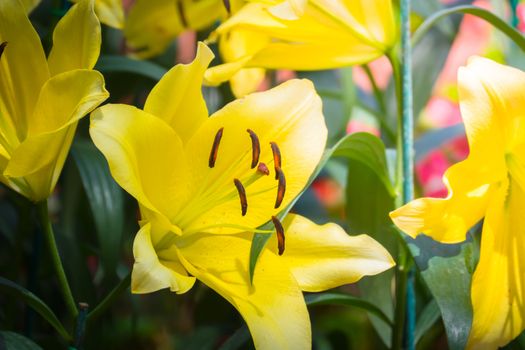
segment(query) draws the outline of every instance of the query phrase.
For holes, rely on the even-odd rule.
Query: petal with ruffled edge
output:
[[[350,236],[338,225],[333,223],[318,225],[299,215],[289,214],[283,223],[285,234],[285,250],[280,259],[289,267],[302,290],[310,292],[318,292],[355,282],[364,276],[378,274],[392,267],[395,263],[388,251],[372,238],[366,235]],[[267,247],[277,255],[277,240],[275,235],[268,242]]]
[[[49,77],[49,73],[45,55],[39,37],[26,15],[24,6],[17,0],[1,0],[0,5],[0,43],[7,42],[0,59],[0,113],[2,117],[0,121],[2,136],[8,139],[9,144],[16,144],[25,138],[30,116],[31,116],[41,88],[44,83]]]
[[[457,243],[465,240],[467,231],[484,217],[493,189],[483,175],[479,173],[479,166],[477,162],[468,159],[450,167],[443,176],[443,180],[448,190],[448,198],[419,198],[391,212],[390,216],[395,225],[407,234],[414,238],[419,234],[423,233],[440,242],[447,243]]]
[[[136,235],[133,246],[133,253],[135,260],[132,271],[131,282],[131,289],[133,293],[141,294],[154,292],[161,289],[168,288],[172,291],[181,294],[186,292],[191,289],[195,282],[195,277],[189,276],[184,268],[178,260],[176,256],[171,256],[169,260],[165,260],[159,259],[156,252],[151,239],[151,223],[145,223]]]
[[[204,73],[214,56],[211,50],[204,43],[199,43],[196,58],[192,63],[186,65],[180,64],[169,70],[155,86],[151,91],[147,99],[144,107],[144,111],[161,118],[167,122],[176,131],[183,143],[187,142],[198,128],[208,119],[208,113],[205,101],[202,95],[202,81]]]
[[[298,285],[290,271],[282,263],[281,259],[268,250],[264,250],[259,259],[252,286],[249,280],[248,264],[251,241],[251,234],[229,236],[198,234],[187,236],[181,236],[177,243],[176,252],[181,256],[180,260],[189,272],[229,301],[240,313],[246,322],[251,333],[256,348],[260,350],[289,349],[307,349],[311,347],[311,334],[309,317],[303,297]]]
[[[94,111],[91,117],[90,134],[95,144],[104,155],[108,161],[112,175],[118,183],[140,203],[151,210],[167,216],[171,213],[177,212],[189,195],[186,186],[189,180],[186,159],[183,152],[182,142],[173,129],[161,119],[129,105],[111,104],[102,107]]]
[[[514,148],[525,140],[525,114],[522,109],[525,104],[525,73],[517,69],[499,64],[490,60],[479,57],[471,57],[466,67],[461,67],[458,73],[458,82],[461,113],[464,122],[470,149],[470,157],[479,160],[480,171],[492,177],[489,182],[500,181],[505,175],[501,173],[506,171],[505,155],[512,152]]]
[[[490,204],[484,222],[481,243],[480,259],[473,276],[471,291],[472,295],[473,323],[467,347],[473,349],[493,349],[502,347],[521,333],[525,328],[525,303],[524,299],[525,281],[523,274],[525,270],[525,257],[523,253],[525,246],[525,191],[513,179],[502,182]]]
[[[75,131],[78,120],[90,112],[106,99],[109,95],[105,89],[103,76],[99,72],[88,70],[75,70],[56,75],[47,81],[41,90],[30,124],[27,138],[15,149],[3,175],[14,178],[25,177],[33,193],[29,197],[36,201],[46,198],[54,188],[66,157]]]
[[[183,230],[200,231],[211,225],[235,224],[253,228],[261,225],[285,207],[300,193],[320,160],[326,143],[327,132],[321,106],[321,101],[310,80],[291,80],[269,91],[252,94],[229,104],[213,115],[209,119],[195,134],[185,147],[191,167],[191,187],[194,194],[191,201],[174,219]],[[275,142],[280,149],[282,163],[281,168],[286,178],[286,189],[283,200],[278,209],[274,208],[278,190],[278,182],[275,178],[274,162],[270,142]],[[251,170],[252,156],[252,143],[247,128],[258,136],[261,151],[259,161],[265,163],[271,174],[266,176],[257,171],[257,167]],[[247,198],[248,208],[245,216],[241,216],[241,209],[234,179],[238,179],[244,186]],[[216,134],[223,127],[223,134],[218,148],[215,166],[210,169],[208,160]],[[229,230],[223,227],[209,232],[224,232]]]
[[[53,46],[48,58],[49,68],[52,75],[75,69],[92,69],[94,66],[99,56],[101,43],[101,32],[100,23],[94,11],[94,0],[82,0],[75,4],[57,24],[53,33]]]

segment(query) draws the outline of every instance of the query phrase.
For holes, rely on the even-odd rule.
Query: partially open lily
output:
[[[39,38],[26,15],[26,9],[22,3],[17,0],[1,0],[0,6],[0,181],[33,201],[39,201],[46,198],[53,191],[67,154],[75,132],[78,120],[100,104],[109,96],[105,89],[103,76],[98,72],[92,70],[99,55],[100,43],[100,25],[93,11],[93,1],[85,0],[74,6],[58,23],[53,34],[53,46],[47,61]]]
[[[394,264],[388,252],[368,235],[348,236],[342,228],[334,224],[319,226],[298,215],[290,215],[281,223],[276,217],[303,189],[323,154],[327,133],[321,109],[321,101],[310,81],[293,80],[266,92],[251,95],[231,103],[209,117],[201,91],[203,75],[214,54],[204,45],[200,43],[194,63],[173,67],[151,91],[143,110],[125,105],[107,105],[92,112],[90,133],[96,145],[107,158],[113,176],[121,186],[138,200],[142,217],[141,228],[135,239],[133,251],[135,258],[132,276],[132,292],[147,293],[166,288],[177,293],[184,293],[192,287],[197,278],[226,298],[244,317],[258,349],[302,349],[312,347],[309,318],[301,290],[315,292],[357,281],[362,276],[380,273]],[[254,232],[273,235],[259,259],[252,286],[248,266],[251,242]],[[265,231],[256,228],[271,220],[276,229]]]
[[[134,49],[133,55],[142,58],[148,58],[162,53],[175,38],[186,29],[200,30],[211,26],[213,23],[226,15],[226,11],[222,0],[204,0],[200,1],[184,0],[138,0],[131,6],[124,25],[124,32],[128,45]]]
[[[206,74],[207,84],[215,85],[230,79],[233,92],[238,96],[254,91],[264,77],[264,72],[259,68],[303,70],[329,69],[365,63],[377,58],[391,50],[397,41],[397,33],[391,0],[311,0],[307,1],[291,0],[280,2],[273,0],[261,0],[248,3],[218,27],[211,39],[219,38],[220,51],[225,64],[210,69]]]
[[[452,243],[464,241],[467,230],[484,218],[482,233],[480,259],[473,276],[471,291],[473,314],[473,323],[467,347],[474,349],[494,349],[504,345],[517,336],[525,329],[525,310],[524,303],[525,279],[523,275],[525,268],[525,175],[525,73],[517,69],[502,65],[481,57],[472,57],[467,66],[460,69],[458,78],[460,107],[469,143],[470,152],[467,159],[449,168],[444,175],[444,181],[448,189],[448,197],[444,199],[428,198],[417,199],[391,213],[391,217],[397,226],[412,237],[424,233],[443,243]]]

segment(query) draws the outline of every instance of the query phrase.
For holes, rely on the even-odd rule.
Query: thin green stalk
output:
[[[396,301],[394,315],[394,327],[392,330],[392,334],[391,349],[398,350],[403,349],[403,342],[405,331],[406,307],[407,297],[406,299],[407,291],[407,285],[409,270],[407,263],[407,251],[402,245],[400,248],[400,253],[398,259],[398,267],[396,273]]]
[[[390,141],[395,142],[395,134],[386,121],[387,113],[387,109],[385,101],[383,92],[381,90],[378,86],[374,76],[371,71],[368,65],[366,64],[362,66],[371,84],[373,93],[378,105],[379,109],[379,116],[378,120],[383,130]]]
[[[52,261],[53,266],[59,283],[59,287],[69,313],[74,320],[79,315],[67,278],[65,274],[56,243],[52,226],[49,217],[47,202],[47,199],[37,203],[38,217],[42,227]]]
[[[125,278],[121,280],[117,286],[93,309],[93,311],[88,314],[87,318],[87,322],[91,322],[95,320],[130,286],[131,274],[128,274]]]

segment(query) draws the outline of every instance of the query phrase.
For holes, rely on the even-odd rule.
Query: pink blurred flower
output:
[[[365,122],[359,120],[353,119],[351,119],[348,124],[347,127],[347,131],[346,129],[347,134],[358,132],[367,132],[379,137],[380,135],[379,129],[373,125],[371,125]]]
[[[390,64],[387,58],[384,56],[369,63],[369,67],[379,88],[384,90],[387,86],[389,81],[392,74],[392,69]],[[353,69],[354,76],[353,77],[355,84],[359,87],[364,91],[368,93],[372,93],[372,86],[368,77],[365,72],[361,66],[355,66]]]
[[[525,4],[523,3],[519,3],[517,9],[517,14],[519,21],[518,28],[521,32],[525,32]]]

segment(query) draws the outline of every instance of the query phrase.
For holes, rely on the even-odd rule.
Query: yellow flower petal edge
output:
[[[387,250],[368,235],[350,236],[338,225],[333,223],[322,225],[316,224],[301,215],[289,214],[284,221],[286,248],[285,253],[281,256],[282,262],[288,266],[303,291],[317,292],[356,282],[364,276],[378,274],[396,265]],[[273,235],[268,244],[269,248],[276,254],[278,254],[277,238]]]
[[[262,0],[250,2],[227,20],[211,35],[210,40],[219,40],[221,56],[227,66],[223,69],[215,66],[207,76],[207,82],[215,85],[230,79],[242,68],[259,68],[305,70],[313,70],[337,68],[369,62],[390,51],[397,41],[395,18],[391,0],[355,1],[341,1],[313,0],[306,2],[299,0],[289,0],[282,2]],[[250,91],[250,81],[249,77],[235,83],[237,92]],[[236,37],[236,42],[247,41],[249,45],[230,44],[232,35]]]
[[[0,42],[3,48],[0,58],[0,76],[11,78],[0,80],[0,181],[31,200],[38,201],[45,199],[53,190],[62,168],[75,132],[78,120],[91,111],[109,96],[104,87],[104,80],[101,74],[91,70],[98,57],[100,42],[100,32],[99,23],[93,12],[93,0],[84,0],[75,6],[58,22],[54,36],[54,46],[48,63],[37,34],[28,20],[25,7],[17,0],[0,1]],[[71,44],[72,36],[77,34],[75,50],[65,50],[66,46]]]
[[[95,144],[108,160],[112,174],[118,183],[138,200],[142,218],[134,244],[135,263],[132,275],[132,289],[134,293],[147,293],[166,288],[178,293],[185,293],[197,278],[228,300],[245,319],[258,349],[302,349],[311,347],[311,331],[308,313],[301,290],[320,291],[355,281],[365,275],[378,274],[394,264],[388,252],[368,236],[349,237],[338,225],[318,226],[304,218],[293,215],[281,224],[274,216],[301,192],[322,156],[327,136],[320,100],[311,82],[306,80],[291,80],[269,91],[248,95],[227,105],[209,117],[203,116],[202,97],[196,86],[202,82],[205,69],[212,56],[208,48],[201,43],[195,60],[188,65],[178,65],[168,72],[148,96],[148,112],[124,105],[106,105],[94,111],[91,117],[90,133]],[[280,244],[272,238],[260,257],[253,283],[250,283],[248,263],[253,232],[279,235]],[[168,93],[176,102],[162,110],[160,102]],[[271,219],[277,229],[264,231],[256,228]],[[197,120],[194,124],[173,122],[172,116]],[[184,110],[186,115],[179,116],[178,110]],[[192,87],[186,91],[177,86]]]
[[[413,201],[391,213],[391,218],[398,227],[413,237],[423,232],[442,242],[449,243],[462,241],[467,230],[484,217],[482,233],[480,259],[473,276],[471,291],[473,322],[468,344],[469,349],[492,349],[506,345],[525,329],[525,309],[523,305],[525,282],[521,272],[525,270],[525,263],[522,252],[525,248],[524,202],[525,136],[525,73],[515,68],[502,65],[481,57],[472,57],[466,67],[461,68],[458,75],[459,101],[470,149],[469,158],[447,169],[444,180],[450,192],[446,199],[421,198]]]

